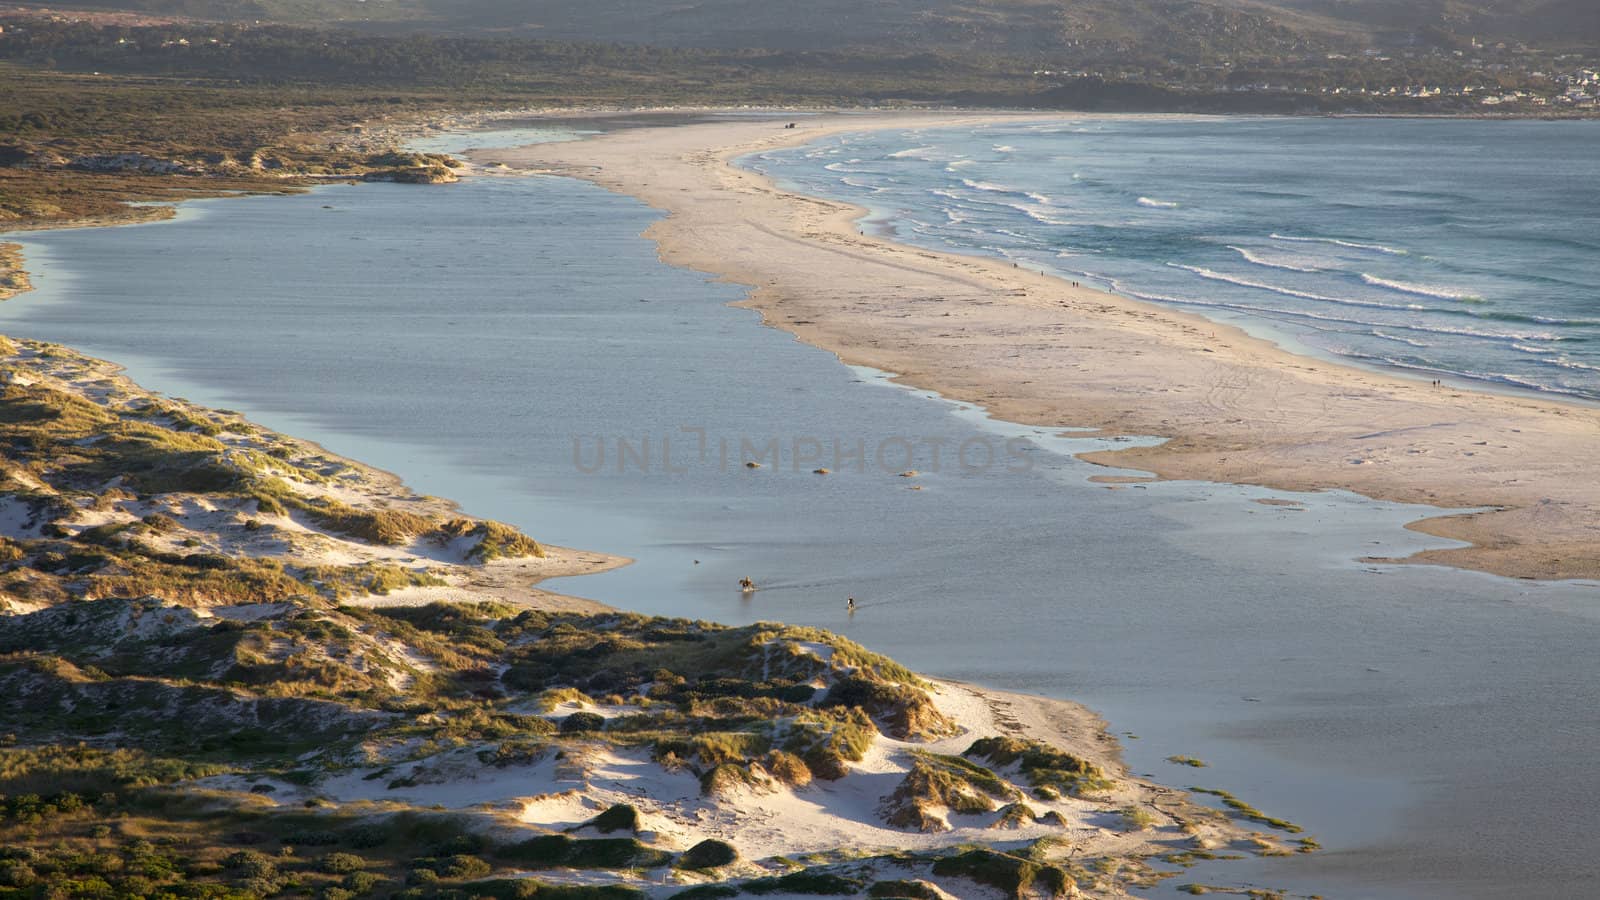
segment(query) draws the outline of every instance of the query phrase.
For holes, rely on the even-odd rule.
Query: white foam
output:
[[[1549,361],[1560,367],[1569,369],[1596,372],[1600,372],[1600,366],[1574,361],[1567,357],[1563,356]]]
[[[1335,238],[1294,236],[1273,233],[1269,236],[1275,240],[1300,243],[1318,243],[1329,244],[1354,249],[1367,250],[1394,255],[1409,255],[1409,251],[1380,244],[1358,242]]]
[[[1175,202],[1159,200],[1142,196],[1137,199],[1137,203],[1142,206],[1153,208],[1169,209],[1178,208],[1179,204]]]
[[[1425,307],[1414,305],[1401,306],[1373,301],[1336,297],[1293,289],[1230,275],[1202,267],[1168,263],[1169,266],[1191,272],[1203,278],[1269,292],[1300,299],[1351,306],[1412,311],[1426,311]]]
[[[1315,273],[1325,271],[1318,268],[1301,266],[1279,261],[1270,260],[1248,249],[1242,247],[1229,245],[1229,248],[1239,253],[1246,261],[1259,266],[1304,273]]]
[[[1000,193],[1013,194],[1018,192],[1006,186],[984,181],[962,178],[962,183],[970,189],[994,193]]]
[[[1419,348],[1425,348],[1433,346],[1426,342],[1414,340],[1406,337],[1388,334],[1376,329],[1372,329],[1371,335],[1378,338],[1408,345]]]
[[[1369,329],[1375,324],[1369,321],[1300,310],[1265,307],[1244,303],[1209,301],[1140,292],[1125,288],[1115,281],[1111,281],[1111,290],[1138,299],[1261,314],[1270,317],[1287,317],[1358,326]],[[1495,332],[1401,323],[1386,323],[1382,327],[1392,330],[1402,330],[1416,333],[1450,335],[1472,337],[1501,341],[1560,341],[1559,336],[1538,332]]]
[[[1455,289],[1425,285],[1420,285],[1376,276],[1361,272],[1360,277],[1367,284],[1400,292],[1443,299],[1481,302],[1481,298]]]

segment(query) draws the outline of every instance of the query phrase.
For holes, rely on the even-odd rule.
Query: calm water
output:
[[[633,609],[738,622],[767,618],[832,627],[931,673],[1088,701],[1125,735],[1131,765],[1172,783],[1224,787],[1304,825],[1330,848],[1318,856],[1214,866],[1189,877],[1222,884],[1243,881],[1334,897],[1585,896],[1600,873],[1593,856],[1600,776],[1588,762],[1600,735],[1593,661],[1600,631],[1594,586],[1528,584],[1439,569],[1365,567],[1352,558],[1408,552],[1428,540],[1399,528],[1415,511],[1341,495],[1304,496],[1304,512],[1257,504],[1269,492],[1186,482],[1111,490],[1085,481],[1096,470],[1061,453],[1087,444],[988,421],[978,412],[899,388],[725,306],[740,290],[661,265],[639,234],[656,215],[633,201],[563,179],[484,179],[438,189],[382,185],[326,188],[302,197],[196,202],[169,224],[23,235],[39,291],[0,306],[0,332],[56,340],[123,363],[145,385],[231,409],[399,473],[418,490],[459,499],[469,511],[514,522],[544,540],[632,555],[636,566],[555,586]],[[756,471],[742,466],[741,444],[764,450],[775,438],[782,455]],[[1177,769],[1161,760],[1179,752],[1211,761],[1206,770]],[[637,453],[650,440],[649,463],[617,465],[620,444]],[[833,444],[861,452],[861,465],[831,459]],[[736,590],[742,574],[766,586],[751,599]],[[862,611],[847,618],[843,597],[856,596]]]
[[[998,255],[1134,297],[1183,307],[1273,332],[1321,353],[1362,362],[1596,399],[1600,391],[1600,122],[1523,122],[1210,118],[1196,119],[1127,118],[849,135],[749,159],[748,164],[811,193],[849,200],[873,209],[875,223],[908,240],[939,248]]]

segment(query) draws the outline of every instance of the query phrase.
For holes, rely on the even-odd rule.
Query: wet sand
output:
[[[1411,559],[1528,578],[1600,578],[1600,457],[1592,451],[1600,430],[1600,410],[1576,404],[1462,389],[1301,357],[1228,325],[1086,288],[994,260],[918,249],[861,234],[855,222],[865,212],[853,205],[801,196],[730,163],[735,157],[848,131],[966,124],[1000,116],[886,114],[822,116],[799,120],[793,130],[769,119],[620,130],[585,141],[486,151],[477,159],[580,177],[641,199],[669,214],[645,233],[659,244],[663,260],[753,287],[747,302],[769,322],[852,363],[898,372],[902,381],[987,407],[1001,419],[1050,427],[1093,426],[1115,434],[1160,435],[1166,444],[1091,454],[1091,460],[1178,478],[1260,485],[1285,490],[1346,489],[1380,499],[1492,511],[1427,519],[1411,527],[1473,544],[1469,548],[1426,551]]]

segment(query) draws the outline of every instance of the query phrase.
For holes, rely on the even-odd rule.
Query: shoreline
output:
[[[942,127],[1054,117],[1020,113],[818,115],[799,119],[791,130],[770,119],[628,129],[579,141],[470,152],[467,157],[588,180],[668,213],[644,234],[658,243],[662,260],[752,287],[741,306],[758,310],[765,321],[850,362],[894,372],[897,381],[984,406],[999,419],[1045,427],[1093,426],[1107,433],[1164,436],[1166,444],[1083,454],[1090,463],[1155,472],[1163,478],[1247,484],[1292,491],[1343,489],[1377,499],[1433,505],[1444,511],[1408,524],[1412,530],[1470,544],[1467,548],[1424,551],[1405,560],[1533,579],[1600,578],[1600,479],[1585,451],[1600,430],[1600,410],[1580,404],[1453,388],[1297,355],[1235,326],[1094,290],[987,258],[927,250],[867,235],[855,225],[866,209],[785,190],[764,176],[732,165],[735,158],[855,130]],[[1028,354],[1018,354],[1007,336],[1029,334]]]
[[[603,572],[631,563],[632,559],[599,552],[541,544],[545,556],[505,558],[487,563],[451,559],[448,553],[418,553],[411,561],[423,562],[449,575],[437,584],[409,586],[347,598],[353,606],[414,606],[437,602],[505,602],[546,611],[592,613],[616,611],[610,606],[590,599],[538,589],[544,580]],[[28,374],[23,378],[7,373],[4,381],[13,385],[41,384],[96,405],[147,403],[173,410],[175,415],[197,421],[231,414],[147,389],[127,376],[121,365],[36,340],[6,335],[0,337],[0,361]],[[417,494],[397,475],[334,452],[314,442],[245,422],[243,437],[229,439],[227,452],[248,459],[266,445],[284,447],[341,473],[337,489],[321,489],[360,509],[393,510],[438,518],[464,518],[483,523],[450,499]],[[211,515],[198,516],[195,527],[213,542],[247,559],[269,558],[301,565],[344,563],[348,556],[369,564],[401,559],[416,547],[388,550],[359,539],[301,526],[282,513],[277,530],[290,536],[286,541],[271,537],[260,543],[247,533],[257,531]],[[22,539],[29,530],[21,523],[8,520],[0,530],[0,539]],[[28,612],[28,604],[0,596],[0,617],[17,608]],[[272,517],[256,509],[253,516],[270,525]],[[187,503],[184,493],[171,496]]]
[[[217,791],[260,795],[266,788],[291,809],[334,801],[364,808],[412,803],[460,815],[480,815],[491,828],[579,829],[606,804],[632,804],[660,830],[651,840],[678,852],[705,838],[730,842],[751,859],[736,874],[747,877],[784,873],[790,857],[806,854],[859,871],[863,848],[877,848],[866,869],[886,876],[916,869],[908,854],[946,854],[959,847],[1037,844],[1029,859],[1055,859],[1070,838],[1072,851],[1058,865],[1082,880],[1081,896],[1126,896],[1124,885],[1147,886],[1176,876],[1199,860],[1294,855],[1318,848],[1292,824],[1228,813],[1178,787],[1133,774],[1122,758],[1122,746],[1099,713],[1075,701],[923,678],[936,712],[951,724],[926,735],[876,736],[862,759],[836,780],[792,787],[762,776],[751,786],[719,792],[710,800],[683,794],[678,771],[611,778],[614,768],[640,764],[629,753],[586,751],[575,765],[594,766],[582,791],[562,790],[566,776],[548,777],[541,759],[525,773],[498,765],[482,773],[464,769],[454,750],[416,762],[417,798],[404,789],[374,794],[367,776],[350,785],[342,763],[325,778],[309,783],[227,776],[199,780],[194,787],[214,797]],[[387,547],[315,526],[298,513],[271,512],[247,499],[223,500],[181,492],[112,502],[130,504],[62,518],[63,534],[113,525],[136,528],[147,508],[169,512],[189,545],[243,560],[295,568],[426,563],[434,582],[383,590],[360,588],[333,601],[332,613],[424,606],[435,603],[502,604],[558,615],[639,617],[597,601],[540,589],[544,580],[603,572],[633,562],[611,554],[544,545],[540,556],[473,562],[452,545],[423,552],[424,539]],[[169,410],[181,435],[184,422],[218,422],[223,453],[248,461],[276,448],[299,466],[318,465],[338,474],[336,487],[290,478],[295,492],[333,497],[354,507],[439,518],[470,516],[454,500],[417,494],[396,474],[330,451],[320,444],[257,425],[228,410],[207,407],[146,388],[129,377],[121,365],[38,340],[0,335],[0,384],[57,392],[109,411],[146,404]],[[989,813],[945,809],[938,799],[916,800],[921,829],[886,821],[893,797],[878,794],[931,758],[960,759],[979,738],[1039,743],[1085,761],[1112,780],[1082,796],[1036,791],[1025,797],[1026,777],[1002,774],[1009,803]],[[77,601],[85,608],[126,610],[136,618],[154,612],[180,629],[230,622],[259,624],[296,618],[323,601],[264,597],[258,602],[198,594],[131,599],[110,594]],[[56,614],[58,601],[0,595],[0,619],[27,626]],[[0,546],[25,546],[48,527],[12,516],[0,521]],[[378,642],[424,673],[432,670],[425,655],[399,647],[391,635]],[[1077,862],[1097,857],[1115,862],[1120,876],[1103,880]],[[21,249],[0,242],[7,264],[21,272]],[[73,223],[72,228],[143,223],[150,219]],[[829,663],[831,646],[796,645]],[[596,701],[587,699],[554,712],[588,711]],[[491,785],[499,801],[488,805],[478,795]]]
[[[683,759],[663,761],[640,750],[626,728],[610,741],[565,737],[562,753],[448,742],[423,755],[410,735],[367,739],[356,757],[299,755],[296,780],[277,770],[201,777],[172,787],[202,792],[210,804],[230,794],[247,796],[258,816],[264,804],[294,810],[347,803],[358,814],[413,809],[465,817],[506,836],[585,831],[597,811],[633,808],[649,830],[634,829],[658,853],[681,853],[706,840],[727,842],[749,861],[725,874],[749,879],[795,872],[790,857],[805,855],[813,870],[885,877],[979,845],[998,858],[1013,844],[1026,844],[1028,865],[1056,866],[1088,896],[1112,897],[1180,875],[1198,860],[1294,855],[1319,848],[1295,826],[1243,805],[1231,813],[1198,801],[1190,792],[1132,774],[1101,716],[1079,703],[916,676],[846,640],[814,629],[759,624],[728,632],[752,635],[755,671],[795,665],[814,674],[807,689],[825,692],[868,671],[900,693],[855,755],[824,776],[781,775],[797,758],[748,760],[745,774],[716,780],[728,762],[702,773]],[[0,618],[24,632],[59,630],[61,616],[150,622],[173,642],[221,628],[228,632],[314,619],[393,662],[381,665],[358,653],[360,671],[382,672],[399,688],[439,669],[450,658],[438,643],[406,644],[407,631],[375,629],[369,608],[468,602],[510,621],[499,601],[588,624],[605,635],[632,628],[641,647],[655,628],[716,629],[701,623],[645,617],[531,588],[527,582],[593,572],[627,563],[623,558],[546,546],[537,555],[477,560],[458,541],[433,545],[423,536],[382,543],[327,527],[315,519],[200,485],[138,494],[116,487],[91,506],[63,505],[48,524],[3,505],[0,546],[19,550],[23,561],[50,534],[70,541],[114,527],[134,532],[170,514],[162,543],[295,569],[427,562],[429,572],[446,577],[388,592],[359,588],[328,603],[300,597],[127,595],[91,591],[83,597],[0,598]],[[370,510],[432,518],[460,516],[456,503],[410,492],[397,476],[327,452],[316,444],[253,425],[235,413],[166,397],[136,385],[116,365],[39,341],[0,339],[0,375],[12,403],[47,402],[58,396],[111,415],[160,407],[144,433],[169,432],[180,455],[199,427],[215,426],[218,459],[242,467],[269,466],[290,492]],[[581,713],[603,721],[652,709],[651,695],[600,697],[565,687],[505,699],[504,708],[558,723]],[[1060,790],[1043,786],[1006,756],[1037,745],[1061,764],[1085,767]],[[617,883],[641,887],[670,882],[629,872]],[[6,468],[6,477],[27,483],[26,469]],[[327,663],[351,657],[347,648],[326,654]],[[393,782],[376,780],[399,769],[410,771]],[[994,771],[973,761],[994,753]],[[985,740],[1011,749],[975,751]],[[554,877],[588,884],[582,872]],[[36,493],[54,488],[33,478]],[[155,552],[137,541],[129,551]]]

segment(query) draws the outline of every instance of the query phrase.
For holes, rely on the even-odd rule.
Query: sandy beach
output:
[[[590,140],[476,152],[473,160],[584,178],[668,212],[649,232],[665,260],[753,288],[747,302],[769,322],[850,362],[896,372],[902,381],[985,407],[1001,419],[1047,427],[1096,427],[1109,434],[1162,436],[1164,445],[1094,454],[1090,461],[1156,473],[1163,478],[1218,481],[1300,491],[1344,488],[1374,498],[1484,511],[1421,520],[1415,529],[1472,544],[1466,548],[1428,551],[1407,560],[1476,569],[1517,578],[1600,578],[1600,458],[1592,451],[1600,431],[1600,410],[1577,404],[1444,386],[1290,354],[1271,342],[1207,319],[1085,288],[996,260],[929,251],[863,235],[855,224],[863,209],[784,191],[766,178],[730,164],[738,156],[849,131],[965,124],[1000,116],[920,114],[817,115],[788,130],[779,121],[757,120],[618,130]]]

